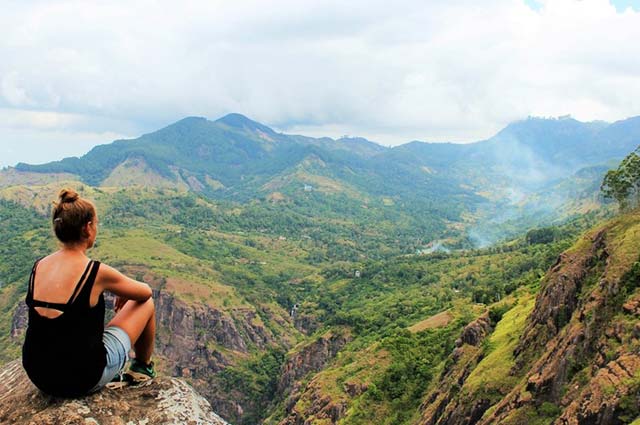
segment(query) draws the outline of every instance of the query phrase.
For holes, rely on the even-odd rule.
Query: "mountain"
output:
[[[158,327],[155,356],[161,374],[183,378],[210,402],[215,411],[235,424],[366,423],[420,424],[425,423],[553,423],[629,423],[637,414],[637,309],[638,213],[633,212],[599,223],[606,210],[595,196],[603,173],[615,163],[618,146],[597,142],[630,132],[624,143],[633,144],[635,121],[613,125],[531,120],[513,124],[522,142],[502,137],[468,145],[415,143],[387,149],[362,139],[313,138],[280,134],[240,115],[216,121],[191,117],[139,138],[97,147],[83,157],[37,166],[20,165],[0,173],[0,364],[18,359],[27,319],[24,297],[29,270],[34,259],[56,249],[47,212],[60,186],[72,186],[97,204],[101,224],[97,242],[90,255],[153,287]],[[563,166],[568,156],[581,154],[578,146],[589,134],[591,146],[604,152],[592,165],[588,156]],[[539,148],[525,130],[531,125],[531,134],[563,132],[571,135]],[[512,158],[501,157],[505,145],[524,147]],[[480,239],[490,236],[494,244],[481,249]],[[529,169],[544,170],[528,179]],[[555,225],[531,230],[542,222]],[[513,238],[496,244],[508,232]]]
[[[230,114],[215,121],[194,117],[186,118],[155,132],[144,135],[137,139],[116,141],[111,144],[99,146],[80,158],[69,158],[42,165],[17,164],[15,170],[45,173],[68,173],[76,175],[89,184],[100,185],[119,165],[132,158],[142,160],[153,171],[170,180],[178,181],[183,174],[194,177],[200,184],[192,188],[207,187],[207,177],[219,181],[225,188],[241,185],[247,178],[258,184],[266,177],[272,177],[310,156],[315,155],[331,165],[347,167],[354,173],[376,174],[387,167],[399,175],[409,167],[426,167],[436,173],[458,180],[484,173],[507,176],[520,174],[520,179],[534,178],[543,182],[569,175],[583,167],[614,158],[619,159],[640,144],[640,116],[609,125],[603,122],[583,123],[571,118],[549,119],[533,118],[513,123],[488,140],[470,144],[434,143],[413,142],[393,148],[386,148],[361,138],[346,138],[335,140],[328,138],[314,138],[277,133],[270,128],[239,114]],[[420,169],[413,172],[412,179],[427,171]]]
[[[230,114],[215,121],[197,117],[186,118],[157,131],[133,140],[119,140],[107,145],[98,146],[80,158],[68,158],[47,164],[38,165],[18,164],[15,170],[34,172],[65,172],[79,176],[85,182],[94,185],[100,185],[120,165],[133,158],[144,163],[151,170],[168,180],[177,182],[186,176],[194,177],[199,184],[192,185],[192,189],[208,187],[207,178],[214,179],[226,187],[241,185],[244,179],[256,179],[262,182],[263,177],[274,176],[311,155],[346,161],[369,155],[385,148],[363,139],[317,139],[279,134],[265,126],[239,114]]]
[[[583,123],[569,117],[554,119],[531,118],[511,124],[490,139],[470,144],[412,142],[392,148],[386,148],[362,138],[316,138],[278,133],[269,127],[238,114],[230,114],[214,121],[196,117],[186,118],[157,131],[132,140],[122,140],[96,147],[83,156],[39,165],[19,164],[0,173],[0,187],[18,183],[22,174],[26,181],[38,180],[34,176],[46,174],[49,179],[61,174],[72,176],[93,186],[137,186],[174,188],[199,192],[211,198],[243,202],[258,198],[281,200],[295,199],[304,188],[333,196],[341,193],[353,206],[374,201],[415,206],[415,215],[420,211],[430,216],[434,226],[444,230],[441,216],[452,222],[465,223],[464,214],[485,229],[486,222],[501,217],[520,217],[522,204],[528,205],[529,217],[543,216],[535,200],[551,192],[566,179],[565,187],[575,180],[571,175],[586,167],[610,165],[640,144],[640,116],[610,124],[602,122]],[[560,219],[570,214],[564,205],[585,205],[585,200],[561,199],[560,212],[550,219]],[[514,228],[519,231],[532,223],[528,219]],[[602,176],[594,176],[595,183]]]

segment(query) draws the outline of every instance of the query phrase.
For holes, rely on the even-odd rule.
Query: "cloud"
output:
[[[44,150],[64,134],[77,141],[83,135],[95,143],[109,141],[110,133],[134,135],[153,130],[190,114],[215,118],[229,112],[239,112],[282,130],[336,136],[344,134],[364,136],[390,145],[415,139],[469,141],[487,138],[510,121],[531,115],[548,116],[571,114],[577,118],[614,120],[640,114],[640,29],[640,14],[630,8],[618,10],[606,0],[535,0],[535,8],[523,0],[449,1],[399,0],[391,4],[385,1],[290,0],[192,1],[87,1],[6,1],[0,21],[3,32],[0,45],[0,109],[16,114],[10,121],[0,120],[0,147],[16,138],[16,120],[20,121],[20,139],[42,144]],[[22,151],[22,161],[31,161],[29,151]],[[49,150],[54,160],[60,151]]]

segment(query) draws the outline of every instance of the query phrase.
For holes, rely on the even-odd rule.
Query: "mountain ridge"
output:
[[[589,132],[600,133],[609,128],[612,132],[622,129],[627,133],[627,140],[630,136],[635,142],[640,126],[640,116],[632,117],[609,124],[601,121],[582,122],[574,119],[564,117],[553,119],[532,117],[511,123],[490,138],[470,143],[440,142],[427,142],[415,140],[389,148],[361,137],[345,137],[337,139],[333,139],[326,137],[316,138],[275,132],[272,128],[253,120],[239,113],[231,113],[212,121],[202,117],[192,116],[184,118],[153,132],[147,133],[135,139],[117,140],[111,143],[120,146],[129,142],[148,139],[153,136],[175,129],[185,130],[183,129],[193,130],[203,125],[214,127],[224,126],[224,128],[248,132],[254,132],[259,131],[270,135],[296,138],[296,142],[313,141],[329,141],[337,143],[348,141],[362,143],[373,146],[380,152],[416,146],[426,145],[432,148],[439,145],[447,147],[441,149],[453,149],[464,150],[491,142],[503,143],[510,138],[523,133],[522,129],[528,130],[532,128],[537,131],[550,131],[550,127],[561,127],[560,133],[566,133],[568,125],[572,128],[580,130],[584,134]],[[81,157],[69,157],[64,159],[43,164],[33,165],[20,161],[14,168],[32,171],[65,161],[84,158],[97,148],[101,150],[111,144],[104,144],[96,147]],[[627,146],[621,146],[619,155],[623,155],[630,150]],[[544,137],[539,137],[535,140],[544,140]],[[606,138],[606,132],[600,137]]]
[[[574,205],[582,205],[596,193],[563,191],[564,197],[556,197],[557,215],[549,214],[549,207],[540,201],[541,195],[553,192],[558,185],[570,186],[579,170],[598,166],[619,160],[640,143],[640,116],[610,124],[599,122],[584,123],[571,118],[552,119],[530,118],[512,123],[491,138],[470,144],[410,142],[390,149],[363,138],[318,138],[280,133],[243,115],[233,113],[212,121],[202,117],[187,117],[158,130],[133,139],[116,141],[95,147],[85,155],[37,165],[18,163],[16,167],[0,171],[0,188],[19,183],[21,173],[28,173],[31,182],[36,173],[75,175],[80,181],[95,186],[113,185],[170,187],[200,193],[209,198],[243,202],[253,199],[296,199],[303,190],[313,190],[318,181],[333,182],[328,186],[349,187],[349,200],[354,206],[365,199],[397,204],[412,204],[430,214],[445,215],[449,221],[464,223],[463,212],[477,220],[494,220],[498,217],[524,217],[521,206],[527,204],[528,225],[539,224],[564,217]],[[603,176],[586,172],[590,179],[583,186],[593,188]],[[270,182],[278,182],[279,193],[274,195]],[[536,216],[545,218],[536,222]]]

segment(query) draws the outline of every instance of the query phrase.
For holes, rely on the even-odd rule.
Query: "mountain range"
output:
[[[210,198],[240,202],[261,199],[283,202],[294,200],[303,191],[314,191],[330,196],[343,196],[342,203],[371,206],[386,205],[410,206],[412,216],[422,214],[430,217],[433,239],[444,236],[452,227],[442,220],[464,227],[477,245],[485,244],[528,227],[549,223],[591,210],[599,201],[596,195],[599,184],[605,171],[640,144],[640,116],[609,124],[599,121],[584,123],[569,117],[552,119],[532,118],[512,123],[489,139],[470,144],[412,142],[391,148],[360,138],[315,138],[279,133],[240,114],[230,114],[214,121],[196,117],[186,118],[159,130],[131,140],[120,140],[96,147],[83,156],[37,165],[22,163],[0,172],[0,187],[18,183],[72,179],[96,186],[135,186],[176,188],[200,193]]]
[[[602,175],[637,146],[639,121],[634,118],[617,123],[582,123],[572,119],[529,119],[512,124],[490,139],[466,145],[413,142],[389,149],[363,139],[312,138],[281,134],[236,113],[214,121],[191,117],[142,137],[97,147],[84,156],[41,165],[18,164],[0,172],[0,366],[18,359],[27,321],[27,308],[23,302],[32,261],[56,249],[47,213],[59,187],[70,186],[97,204],[101,227],[90,255],[153,287],[158,329],[154,358],[161,374],[184,378],[209,400],[217,413],[233,423],[294,425],[305,423],[384,424],[612,424],[640,423],[640,294],[638,289],[640,237],[638,210],[617,215],[613,204],[603,204],[598,195]]]

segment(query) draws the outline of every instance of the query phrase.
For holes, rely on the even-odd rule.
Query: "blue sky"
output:
[[[616,121],[640,113],[640,0],[534,0],[492,0],[396,0],[392,9],[386,0],[272,0],[266,9],[262,0],[184,0],[86,1],[82,0],[30,1],[10,0],[2,4],[0,48],[0,168],[22,162],[39,163],[84,153],[97,144],[138,136],[192,115],[214,118],[236,111],[282,131],[318,136],[362,136],[389,146],[413,140],[470,142],[489,137],[510,122],[530,116],[557,116],[570,114],[579,119]]]
[[[615,6],[618,12],[622,12],[628,8],[631,8],[636,11],[640,11],[640,0],[610,0],[610,3]],[[538,0],[524,0],[525,3],[530,7],[535,10],[539,10],[543,7],[543,3]]]
[[[616,7],[618,11],[622,11],[629,7],[630,7],[635,10],[638,11],[640,10],[640,0],[611,0],[611,3]]]

